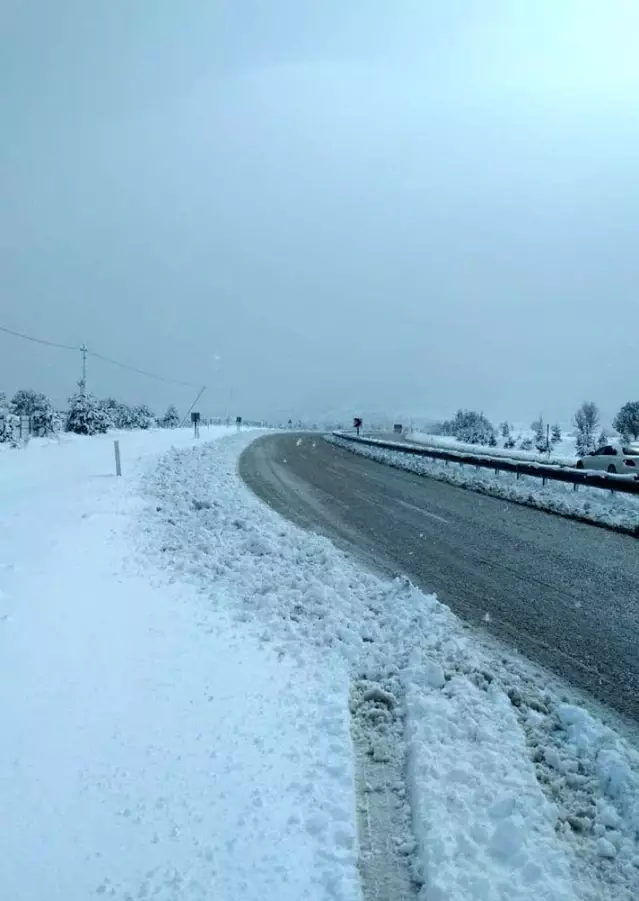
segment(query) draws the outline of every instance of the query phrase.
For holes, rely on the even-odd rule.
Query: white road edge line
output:
[[[450,524],[448,520],[436,514],[430,512],[409,502],[401,500],[398,500],[397,503],[403,506],[423,514],[423,515],[441,522],[445,524]]]

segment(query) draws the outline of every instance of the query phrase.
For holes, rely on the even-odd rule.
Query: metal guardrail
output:
[[[335,437],[352,442],[463,465],[471,465],[477,468],[491,469],[496,472],[503,471],[515,473],[518,478],[523,475],[541,478],[544,485],[548,481],[557,481],[573,484],[575,491],[580,486],[593,487],[621,493],[639,495],[639,475],[633,476],[606,474],[587,470],[549,464],[542,464],[480,454],[476,455],[428,447],[357,436],[342,432],[333,432]]]

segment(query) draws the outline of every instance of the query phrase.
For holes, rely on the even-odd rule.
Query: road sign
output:
[[[200,422],[201,414],[198,412],[192,412],[191,415],[191,420],[193,424],[198,423]]]
[[[353,425],[356,430],[358,436],[360,434],[360,430],[362,426],[362,418],[360,417],[355,417],[353,421]]]

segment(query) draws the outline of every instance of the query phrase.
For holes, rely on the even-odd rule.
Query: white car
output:
[[[576,465],[578,469],[584,469],[602,471],[613,474],[632,475],[639,477],[639,447],[605,445],[579,459]]]

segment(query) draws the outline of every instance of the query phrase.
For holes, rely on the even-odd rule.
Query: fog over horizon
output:
[[[534,3],[352,0],[201,3],[7,0],[0,11],[4,72],[0,81],[2,196],[0,219],[0,326],[64,345],[79,346],[169,379],[209,386],[200,406],[204,415],[318,420],[352,414],[442,419],[462,406],[523,424],[540,414],[566,424],[583,399],[598,402],[606,425],[624,402],[639,397],[639,103],[639,5],[631,0],[538,0]],[[81,353],[32,343],[0,332],[0,392],[34,387],[62,406],[80,375]],[[93,392],[162,409],[174,402],[185,412],[198,388],[154,380],[90,356],[87,387]]]

